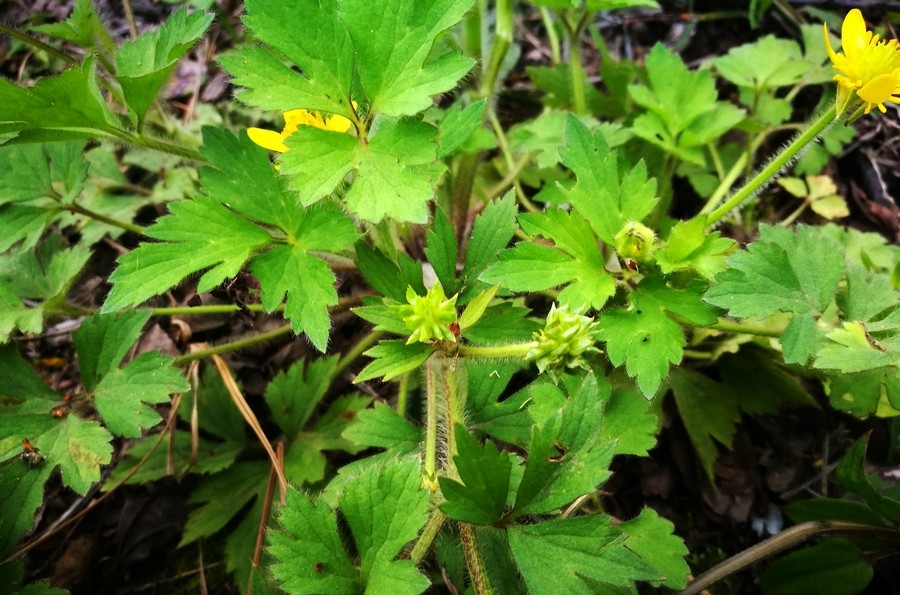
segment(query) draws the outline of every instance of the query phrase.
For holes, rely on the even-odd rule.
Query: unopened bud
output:
[[[630,259],[639,262],[643,262],[649,259],[653,255],[655,234],[651,229],[638,222],[630,222],[624,226],[614,238],[615,248],[620,257],[624,259]]]
[[[395,307],[402,318],[407,329],[411,331],[407,344],[418,342],[429,343],[435,340],[457,341],[454,328],[458,329],[457,320],[456,302],[458,294],[448,299],[441,285],[438,281],[424,296],[418,296],[412,288],[408,287],[406,295],[408,304]]]

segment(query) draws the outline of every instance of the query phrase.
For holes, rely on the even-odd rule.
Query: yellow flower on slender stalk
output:
[[[836,53],[831,45],[827,23],[824,28],[828,54],[835,69],[842,73],[833,77],[838,84],[836,106],[837,115],[842,114],[853,99],[854,92],[864,105],[864,113],[868,114],[875,106],[882,112],[886,112],[885,102],[900,103],[900,47],[897,40],[881,40],[878,35],[866,29],[866,24],[860,10],[854,9],[848,13],[843,22],[841,31],[842,53]]]
[[[338,132],[347,132],[352,124],[350,120],[343,116],[337,115],[330,115],[304,109],[296,109],[284,112],[285,125],[281,133],[271,130],[252,127],[247,129],[248,136],[255,143],[269,150],[281,153],[289,150],[285,143],[286,139],[298,130],[298,126],[311,126],[326,130]]]

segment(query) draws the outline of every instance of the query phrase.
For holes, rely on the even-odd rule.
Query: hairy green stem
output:
[[[401,416],[405,416],[408,402],[411,373],[409,372],[401,374],[399,382],[396,409],[397,413]]]
[[[756,175],[723,204],[709,214],[706,224],[711,225],[717,222],[774,179],[777,174],[805,147],[819,136],[834,122],[836,113],[835,105],[833,104],[815,120],[786,147],[778,154]]]
[[[444,404],[444,433],[446,444],[445,452],[446,456],[445,467],[447,475],[452,478],[458,480],[459,478],[454,459],[458,452],[455,431],[456,425],[465,426],[465,402],[467,397],[466,370],[464,361],[457,358],[445,359],[442,366]]]
[[[439,509],[435,508],[428,519],[423,530],[415,544],[410,552],[410,558],[413,563],[418,566],[424,559],[447,519],[447,518]]]
[[[731,557],[694,579],[681,595],[696,595],[723,578],[748,567],[758,562],[804,542],[813,537],[831,535],[843,535],[856,537],[862,539],[882,541],[900,545],[900,531],[888,528],[857,523],[838,521],[810,521],[790,528]]]
[[[468,571],[474,592],[478,595],[490,595],[492,591],[488,574],[482,557],[478,548],[476,535],[473,526],[467,523],[459,522],[459,526],[460,538],[462,545]]]
[[[483,63],[482,51],[483,47],[482,28],[487,7],[487,0],[478,0],[476,5],[468,14],[464,22],[464,35],[466,54],[474,59],[479,63]]]
[[[436,466],[437,452],[438,410],[439,373],[440,357],[431,357],[425,364],[425,391],[426,395],[425,446],[422,483],[433,492],[437,490],[437,470]]]
[[[458,353],[462,356],[477,359],[503,359],[520,358],[526,355],[528,351],[537,346],[537,342],[516,343],[492,346],[461,346]]]
[[[291,333],[293,329],[291,324],[287,324],[272,330],[207,348],[175,358],[174,365],[182,365],[189,362],[227,353],[270,341],[281,336]]]
[[[710,212],[718,206],[729,190],[741,174],[747,157],[747,153],[742,153],[730,169],[721,180],[719,184],[699,213],[706,214]]]

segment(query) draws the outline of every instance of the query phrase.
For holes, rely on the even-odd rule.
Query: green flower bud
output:
[[[395,306],[407,329],[412,332],[406,344],[417,342],[429,343],[435,340],[457,341],[452,326],[457,322],[456,302],[458,294],[448,299],[440,283],[436,282],[424,297],[416,294],[412,287],[408,287],[406,294],[408,305]]]
[[[624,259],[630,259],[639,262],[643,262],[649,260],[653,253],[655,236],[654,232],[649,228],[638,222],[629,222],[618,232],[614,238],[615,248],[620,257]]]
[[[586,357],[600,352],[595,346],[600,325],[591,317],[581,315],[580,311],[570,312],[567,304],[558,308],[554,305],[549,312],[544,329],[534,334],[533,339],[538,343],[526,355],[527,359],[535,361],[541,373],[547,371],[555,381],[557,371],[578,367],[588,369]]]

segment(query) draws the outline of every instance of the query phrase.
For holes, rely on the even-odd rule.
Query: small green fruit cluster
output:
[[[553,305],[549,311],[544,329],[532,335],[537,344],[527,353],[526,358],[535,362],[540,372],[547,372],[556,381],[558,372],[573,368],[589,368],[585,358],[600,352],[595,346],[600,325],[591,317],[582,315],[580,311],[569,311],[567,304],[559,307]]]
[[[418,296],[411,286],[407,288],[406,297],[409,304],[395,306],[406,327],[411,333],[407,344],[418,342],[429,343],[436,340],[455,342],[457,337],[453,329],[457,322],[456,302],[458,294],[448,299],[440,283],[436,282],[425,296]]]

